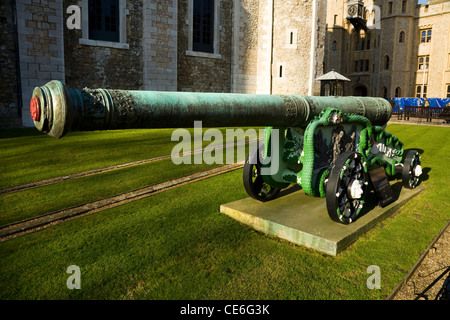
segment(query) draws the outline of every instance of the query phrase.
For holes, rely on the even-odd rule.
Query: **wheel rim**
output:
[[[281,189],[277,188],[271,186],[265,182],[261,173],[262,164],[261,164],[258,152],[264,152],[262,146],[258,146],[256,149],[251,152],[247,158],[244,168],[243,179],[244,177],[244,185],[247,192],[251,197],[260,201],[267,201],[271,200],[277,196]]]
[[[330,178],[327,184],[327,207],[329,215],[334,220],[346,224],[355,221],[364,205],[364,198],[368,184],[367,179],[367,175],[362,162],[362,155],[351,152],[342,154],[340,158],[336,162],[335,166],[330,174]]]

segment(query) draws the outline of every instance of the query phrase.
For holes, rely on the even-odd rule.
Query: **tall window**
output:
[[[419,56],[418,59],[418,70],[427,70],[429,66],[429,57],[428,55],[426,56]]]
[[[405,34],[402,30],[399,35],[399,41],[400,43],[404,43],[405,41]]]
[[[450,98],[450,83],[449,85],[448,83],[447,88],[446,98]]]
[[[399,87],[398,86],[395,90],[395,97],[400,97],[401,95],[401,88]]]
[[[431,42],[432,30],[430,29],[423,29],[425,30],[421,30],[420,35],[420,42],[422,43],[426,43]]]
[[[363,50],[369,50],[370,48],[370,36],[369,34],[365,34],[363,35],[357,35],[356,38],[356,42],[355,49],[356,51]]]
[[[416,97],[418,98],[422,98],[420,97],[426,98],[427,96],[427,86],[425,85],[417,85],[416,88]]]
[[[193,5],[193,38],[192,47],[193,51],[197,51],[210,53],[214,53],[214,0],[194,0]]]
[[[116,42],[120,42],[119,15],[119,9],[118,0],[108,0],[104,1],[100,0],[89,0],[89,39]]]
[[[392,1],[388,3],[388,13],[391,14],[393,13],[393,2]]]
[[[390,63],[390,59],[389,56],[385,56],[384,59],[384,68],[385,70],[389,70]]]
[[[337,43],[338,42],[334,41],[332,43],[332,51],[336,51],[337,50],[336,46],[337,48]]]
[[[405,0],[406,1],[402,1],[402,13],[405,13],[406,11],[407,1]]]

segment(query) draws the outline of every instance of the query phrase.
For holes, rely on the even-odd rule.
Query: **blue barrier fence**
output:
[[[390,98],[392,99],[388,99],[388,100],[393,102],[393,113],[402,113],[406,110],[405,109],[406,106],[411,107],[420,107],[424,105],[424,98]],[[428,98],[429,107],[432,108],[443,108],[449,104],[450,104],[450,99],[432,98]]]

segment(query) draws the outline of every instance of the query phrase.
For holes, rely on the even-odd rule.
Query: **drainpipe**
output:
[[[269,92],[271,96],[273,92],[273,67],[274,47],[274,4],[275,0],[272,0],[270,6],[271,4],[271,28],[270,47],[271,54],[270,69],[270,87]]]
[[[313,95],[314,77],[315,61],[316,51],[315,53],[316,48],[317,28],[317,0],[313,0],[312,6],[313,6],[312,24],[311,41],[310,59],[309,86],[308,95],[311,96]]]

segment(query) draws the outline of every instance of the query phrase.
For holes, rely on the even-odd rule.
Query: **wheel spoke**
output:
[[[260,175],[259,174],[253,182],[253,186],[255,190],[258,194],[261,192],[263,185],[263,177]]]

